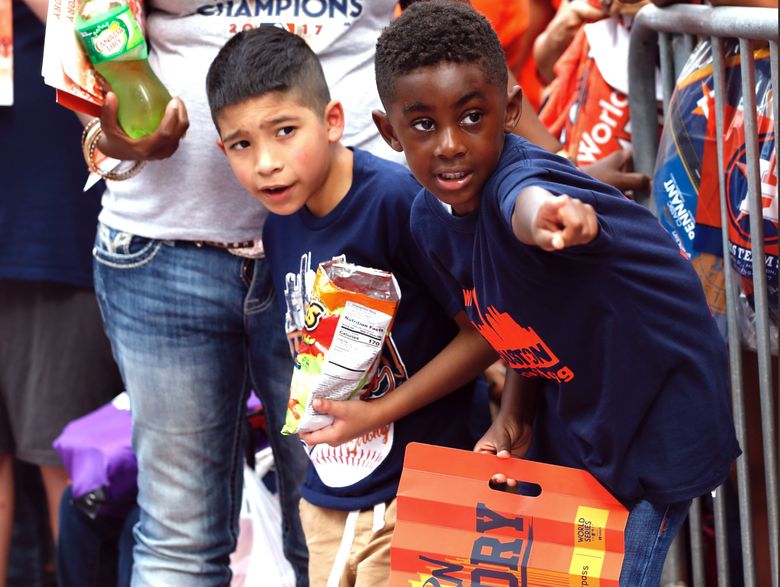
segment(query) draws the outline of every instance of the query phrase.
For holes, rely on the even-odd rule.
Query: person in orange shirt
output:
[[[544,85],[537,76],[537,66],[533,51],[533,46],[536,39],[545,29],[555,14],[561,0],[519,0],[509,3],[490,0],[471,0],[472,6],[489,20],[501,42],[509,69],[523,89],[524,94],[535,111],[538,111],[542,100],[542,92]]]
[[[542,91],[545,84],[540,81],[536,73],[537,68],[533,53],[533,47],[536,39],[545,29],[555,15],[561,0],[517,0],[509,3],[492,0],[463,0],[488,19],[499,38],[505,54],[509,71],[523,89],[524,97],[536,113],[542,104]],[[396,10],[396,17],[415,0],[400,0]]]

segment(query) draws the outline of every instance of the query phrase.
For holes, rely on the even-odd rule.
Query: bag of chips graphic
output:
[[[398,285],[392,273],[354,265],[338,258],[319,265],[315,278],[310,299],[306,307],[302,339],[296,356],[290,391],[290,399],[282,434],[292,434],[317,430],[331,423],[332,417],[314,411],[311,404],[317,397],[337,400],[358,399],[360,391],[371,379],[377,366],[385,339],[390,330],[401,295]]]

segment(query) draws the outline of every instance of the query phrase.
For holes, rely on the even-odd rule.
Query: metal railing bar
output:
[[[681,36],[683,40],[683,45],[685,48],[687,54],[686,57],[686,62],[695,47],[697,43],[697,39],[695,35],[691,34],[685,34]]]
[[[713,491],[713,508],[715,532],[716,566],[718,587],[730,587],[730,564],[728,546],[728,530],[726,520],[726,494],[725,487],[722,486]]]
[[[760,181],[759,156],[757,129],[757,109],[755,93],[756,74],[751,40],[740,38],[740,67],[742,76],[747,178],[750,213],[750,228],[757,349],[766,488],[766,500],[768,520],[770,560],[774,587],[777,587],[778,563],[780,557],[778,519],[778,498],[773,399],[771,385],[771,353],[769,325],[769,311],[764,246],[764,236]]]
[[[665,32],[658,35],[658,41],[660,60],[662,85],[663,107],[663,115],[666,117],[669,105],[676,81],[674,62],[674,54],[671,41],[671,36]]]
[[[661,584],[665,587],[687,587],[687,581],[682,580],[685,574],[684,570],[686,561],[685,552],[685,533],[683,528],[680,532],[674,539],[667,554],[662,574]],[[689,516],[691,510],[689,508]]]
[[[674,54],[674,73],[675,83],[680,74],[687,62],[693,50],[694,46],[695,36],[684,34],[682,35],[674,35],[671,41]]]
[[[691,556],[692,562],[691,567],[693,583],[693,587],[705,587],[706,580],[704,566],[704,553],[702,537],[702,526],[701,505],[702,499],[698,497],[693,500],[689,511],[690,545]]]
[[[649,7],[645,6],[638,14],[631,30],[631,41],[629,47],[629,69],[628,73],[629,87],[629,110],[633,136],[641,136],[642,140],[632,142],[633,158],[635,170],[652,177],[659,144],[657,111],[655,93],[655,69],[659,59],[659,36],[654,30],[645,24],[641,14]],[[652,192],[645,190],[636,190],[635,200],[646,207],[654,214],[658,215]]]
[[[778,41],[778,14],[775,8],[751,8],[747,10],[743,8],[725,6],[714,8],[702,5],[673,5],[662,9],[652,5],[647,5],[638,13],[632,28],[641,20],[643,25],[651,28],[658,32],[679,33],[684,30],[688,34],[757,40]]]
[[[714,35],[711,39],[713,59],[713,87],[715,99],[716,142],[717,148],[719,197],[721,214],[723,264],[726,298],[731,388],[732,392],[732,407],[738,441],[742,449],[742,454],[736,461],[741,546],[742,550],[743,572],[745,587],[756,587],[756,572],[754,562],[755,550],[753,529],[746,426],[746,417],[744,405],[743,372],[740,330],[737,315],[738,294],[736,289],[735,272],[731,265],[728,232],[728,206],[724,174],[725,162],[724,147],[722,138],[725,133],[725,108],[724,101],[726,94],[724,44],[721,38]]]
[[[772,85],[774,94],[773,105],[773,126],[775,133],[775,150],[777,150],[777,131],[780,120],[780,103],[777,98],[777,89],[780,81],[778,73],[779,69],[778,64],[778,43],[775,41],[770,41],[770,65]],[[780,401],[777,402],[776,423],[776,432],[774,438],[775,450],[777,451],[780,444]],[[777,366],[777,371],[780,377],[780,332],[778,338]],[[775,157],[775,177],[780,177],[780,158]],[[775,323],[780,330],[780,304],[779,302],[776,317]],[[774,577],[776,584],[780,581],[776,573]],[[780,468],[780,460],[777,460],[778,468]],[[780,281],[780,271],[777,279]],[[777,458],[780,459],[780,453]]]

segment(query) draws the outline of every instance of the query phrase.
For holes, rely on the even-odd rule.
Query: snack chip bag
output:
[[[359,392],[372,377],[377,366],[386,336],[390,330],[401,295],[398,285],[392,273],[354,265],[339,258],[320,264],[315,277],[310,300],[305,310],[304,326],[299,350],[296,356],[290,391],[290,399],[282,434],[314,431],[330,424],[332,416],[315,413],[311,402],[317,397],[336,400],[359,399]]]

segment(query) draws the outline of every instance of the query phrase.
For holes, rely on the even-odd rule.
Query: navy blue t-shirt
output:
[[[270,215],[264,226],[263,241],[291,344],[295,345],[300,333],[296,309],[303,307],[318,264],[341,254],[354,264],[393,272],[401,288],[401,299],[373,386],[372,398],[391,393],[442,350],[455,336],[457,328],[452,318],[461,308],[460,302],[433,280],[411,235],[409,216],[413,199],[420,187],[406,168],[355,148],[352,187],[336,208],[324,217],[315,217],[305,208],[290,216]],[[310,449],[311,463],[302,492],[304,499],[318,506],[347,511],[369,508],[395,497],[402,469],[405,446],[413,441],[466,449],[472,446],[467,423],[473,388],[470,384],[384,428],[336,448],[321,444]]]
[[[527,377],[540,377],[547,381],[538,409],[529,458],[588,470],[626,504],[640,498],[667,504],[700,495],[721,484],[739,452],[729,402],[726,349],[709,312],[699,280],[689,262],[647,209],[625,198],[619,191],[586,175],[567,162],[518,137],[508,136],[497,168],[484,188],[479,210],[464,217],[454,217],[425,189],[416,198],[411,218],[413,235],[439,277],[462,296],[469,318],[512,368]],[[556,195],[567,194],[595,207],[601,232],[593,242],[554,253],[520,243],[512,233],[511,218],[518,193],[527,186],[538,186]]]
[[[14,105],[7,107],[0,106],[0,140],[3,146],[0,161],[0,176],[2,183],[0,202],[0,279],[16,279],[62,283],[92,288],[92,248],[100,202],[100,187],[93,188],[87,193],[81,192],[88,173],[81,151],[80,140],[82,128],[74,113],[55,103],[55,90],[45,85],[41,76],[44,35],[44,26],[21,0],[13,0],[14,51]]]

